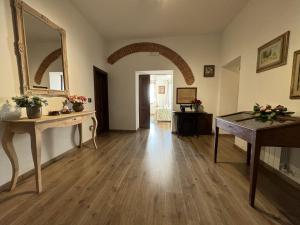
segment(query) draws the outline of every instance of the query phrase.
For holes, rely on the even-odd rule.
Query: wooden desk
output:
[[[179,111],[181,112],[172,112],[175,114],[176,118],[177,134],[181,136],[206,135],[212,134],[212,127],[213,115],[208,113],[191,111],[183,112]]]
[[[258,167],[260,156],[260,151],[262,146],[287,147],[300,147],[300,140],[299,136],[300,132],[300,118],[296,117],[283,117],[279,118],[275,121],[261,122],[254,118],[251,112],[241,112],[233,114],[227,115],[216,118],[215,138],[214,157],[215,164],[217,162],[218,140],[219,128],[220,128],[246,141],[247,141],[247,163],[250,164],[250,180],[249,203],[253,208],[254,206]]]
[[[80,142],[79,143],[79,147],[83,146],[82,145],[82,122],[87,118],[91,118],[93,122],[92,131],[92,137],[94,146],[97,150],[97,146],[95,141],[95,137],[97,126],[97,121],[94,111],[86,111],[77,113],[65,114],[57,116],[44,116],[38,119],[33,119],[23,118],[15,120],[11,120],[3,121],[6,125],[2,139],[3,148],[7,155],[11,163],[12,167],[12,176],[10,188],[11,192],[15,187],[17,182],[19,171],[19,166],[17,156],[15,150],[13,146],[13,137],[15,133],[29,133],[31,138],[31,149],[35,168],[36,186],[37,193],[42,193],[41,166],[41,145],[42,141],[41,136],[43,131],[49,128],[65,127],[77,125],[78,126]]]

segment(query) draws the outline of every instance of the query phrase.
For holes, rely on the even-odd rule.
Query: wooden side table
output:
[[[97,126],[97,120],[95,116],[95,111],[84,111],[84,112],[65,114],[57,116],[44,116],[38,119],[31,119],[23,118],[15,120],[11,120],[3,121],[6,125],[2,139],[3,148],[9,159],[11,163],[12,167],[12,177],[11,181],[10,190],[11,191],[15,189],[19,173],[19,167],[18,160],[13,144],[13,140],[14,134],[19,133],[29,133],[31,140],[31,149],[35,168],[36,188],[37,194],[42,192],[41,164],[41,146],[42,140],[41,136],[43,131],[49,128],[67,127],[76,125],[78,126],[80,142],[79,143],[79,147],[82,147],[82,124],[85,119],[91,118],[93,122],[92,129],[92,134],[93,144],[96,150],[97,148],[95,138]]]
[[[216,118],[215,136],[214,157],[214,162],[217,162],[219,128],[224,130],[235,136],[247,141],[247,163],[250,164],[250,181],[249,200],[249,204],[254,207],[256,188],[261,147],[263,146],[284,147],[291,147],[300,148],[300,142],[299,136],[300,132],[300,118],[296,117],[282,117],[277,120],[273,121],[262,122],[256,119],[251,112],[238,112],[238,113],[222,116]]]

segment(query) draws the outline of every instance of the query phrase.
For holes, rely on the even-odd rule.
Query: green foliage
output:
[[[16,104],[17,106],[22,107],[42,107],[43,105],[47,106],[48,104],[47,100],[39,97],[37,96],[30,97],[25,95],[20,96],[12,97],[12,99]]]
[[[272,121],[276,119],[279,116],[289,116],[293,114],[295,112],[289,112],[285,106],[279,105],[275,107],[270,106],[272,105],[267,105],[264,107],[256,103],[253,107],[253,114],[257,116],[258,119],[264,122],[268,121]]]

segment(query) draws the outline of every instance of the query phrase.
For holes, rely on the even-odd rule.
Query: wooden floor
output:
[[[234,147],[232,137],[220,137],[220,163],[214,164],[212,160],[212,154],[213,136],[202,136],[198,138],[179,138],[169,132],[168,125],[164,123],[161,127],[154,125],[151,130],[143,130],[136,133],[129,133],[113,132],[102,136],[97,139],[99,150],[86,147],[72,155],[68,156],[46,168],[42,171],[44,192],[40,195],[34,193],[35,187],[34,178],[30,177],[17,187],[13,193],[0,192],[0,225],[75,225],[79,224],[90,225],[195,225],[241,225],[300,224],[300,194],[292,188],[266,171],[260,171],[259,176],[255,210],[248,205],[248,169],[245,163],[245,155]]]

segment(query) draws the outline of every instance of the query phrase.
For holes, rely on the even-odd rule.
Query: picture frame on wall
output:
[[[257,65],[257,67],[256,72],[259,73],[265,71],[282,66],[287,64],[287,60],[289,44],[290,31],[287,32],[274,39],[262,46],[258,48]]]
[[[292,75],[291,84],[290,95],[290,99],[300,99],[300,50],[299,50],[295,52],[294,53],[293,66]]]
[[[165,86],[158,86],[158,94],[165,94]]]
[[[176,104],[191,104],[197,97],[197,89],[196,87],[193,87],[189,88],[177,88],[176,97]]]
[[[215,65],[204,65],[204,77],[214,77],[215,75]]]

